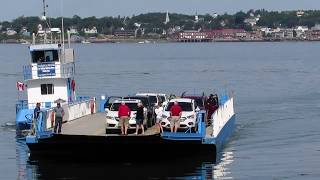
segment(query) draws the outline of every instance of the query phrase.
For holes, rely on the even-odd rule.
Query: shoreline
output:
[[[94,40],[87,40],[85,43],[77,41],[70,42],[73,44],[90,44],[111,43],[132,43],[145,44],[166,43],[218,43],[235,42],[239,43],[244,42],[280,42],[278,43],[285,42],[320,42],[320,39],[312,40],[291,39],[256,39],[252,40],[244,39],[217,39],[197,40],[185,40],[165,39],[98,39]],[[25,43],[26,41],[29,42],[31,41],[25,40],[22,42],[19,40],[12,40],[14,39],[6,41],[1,41],[0,44],[16,44],[29,45],[32,43]]]

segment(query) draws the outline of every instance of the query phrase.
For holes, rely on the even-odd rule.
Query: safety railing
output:
[[[16,103],[16,115],[20,110],[24,109],[28,109],[28,101],[26,100],[18,100]]]
[[[217,110],[216,110],[212,116],[213,132],[214,137],[217,137],[225,125],[234,115],[233,101],[233,97],[231,97],[231,98],[225,101],[223,105],[222,103]]]
[[[49,78],[68,78],[74,76],[75,72],[75,67],[74,63],[61,64],[51,63],[40,63],[42,64],[31,65],[27,65],[23,66],[23,72],[24,80],[38,79]]]

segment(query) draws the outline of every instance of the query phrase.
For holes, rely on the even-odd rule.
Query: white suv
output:
[[[163,113],[162,118],[161,124],[163,128],[170,128],[170,108],[175,104],[173,103],[177,101],[179,105],[182,109],[182,115],[180,119],[180,125],[179,129],[182,130],[188,130],[190,127],[193,131],[195,129],[196,125],[196,115],[197,111],[195,105],[195,103],[193,99],[181,98],[177,98],[179,99],[171,99],[167,105],[166,105]]]
[[[124,99],[122,100],[115,100],[107,111],[106,114],[106,134],[107,134],[113,130],[120,130],[118,113],[118,109],[122,102],[123,102],[130,108],[131,112],[128,129],[135,129],[136,127],[136,115],[138,104],[139,103],[142,101],[134,99],[127,100],[129,99]],[[146,112],[147,114],[147,110],[145,107],[144,110],[145,116],[144,125],[146,128],[147,118],[146,120],[147,117]]]

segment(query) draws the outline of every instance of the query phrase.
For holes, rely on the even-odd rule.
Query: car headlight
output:
[[[192,119],[196,116],[193,115],[189,115],[191,116],[187,116],[187,119]]]

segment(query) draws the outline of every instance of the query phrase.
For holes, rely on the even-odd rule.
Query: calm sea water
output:
[[[235,108],[237,115],[237,126],[235,132],[221,154],[220,162],[216,164],[195,159],[187,159],[181,162],[167,164],[156,162],[162,155],[154,154],[154,163],[149,164],[129,163],[111,163],[87,164],[48,162],[44,161],[34,162],[28,161],[27,148],[24,141],[16,140],[14,123],[15,117],[15,101],[17,97],[15,82],[22,79],[22,65],[26,64],[29,58],[27,46],[19,45],[0,45],[0,92],[1,96],[0,107],[1,111],[0,122],[0,178],[5,180],[16,179],[22,180],[29,179],[105,179],[165,179],[316,179],[320,178],[320,67],[320,43],[215,43],[193,44],[102,44],[74,45],[77,61],[77,76],[78,94],[96,96],[103,94],[114,95],[125,95],[140,91],[153,91],[179,94],[184,91],[192,93],[234,91],[235,95]]]

